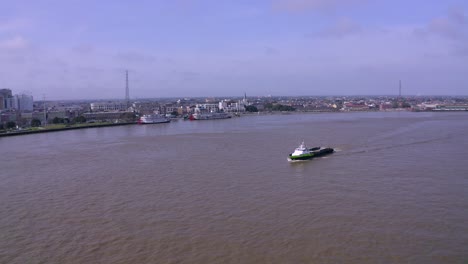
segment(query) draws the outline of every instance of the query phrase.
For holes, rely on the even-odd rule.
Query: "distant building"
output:
[[[23,111],[33,111],[33,96],[24,94],[17,94],[19,95],[14,95],[11,99],[11,108],[15,109],[22,112]]]
[[[8,109],[12,109],[17,110],[21,112],[26,111],[33,111],[33,96],[24,94],[18,94],[13,96],[11,90],[9,89],[0,89],[0,110]]]
[[[199,112],[203,113],[210,112],[219,112],[219,104],[211,104],[208,103],[204,104],[196,104],[195,108],[195,112]]]
[[[243,100],[240,100],[236,102],[229,100],[223,100],[219,102],[218,106],[219,110],[221,110],[225,112],[245,112],[245,108],[247,105],[247,101],[245,97]]]
[[[165,106],[165,112],[166,114],[170,114],[174,112],[177,112],[178,115],[182,115],[187,113],[187,109],[182,106]]]
[[[20,119],[19,113],[14,111],[10,112],[7,112],[0,114],[0,123],[4,124],[11,121],[15,122]]]
[[[12,92],[10,89],[0,89],[0,110],[6,109],[10,109],[11,108],[11,104]]]
[[[362,103],[344,102],[342,109],[344,111],[365,111],[369,110],[369,106],[365,105],[367,104]]]
[[[437,103],[430,103],[424,102],[416,106],[421,110],[424,111],[429,111],[437,108],[438,106],[439,108],[439,104]]]
[[[89,121],[114,121],[120,119],[125,113],[126,112],[119,112],[121,111],[115,112],[116,111],[113,112],[109,111],[107,112],[97,112],[87,113],[83,113],[83,115],[89,123]],[[131,113],[132,112],[128,112],[126,113]]]
[[[46,115],[45,117],[44,112],[33,112],[31,117],[33,117],[30,119],[36,119],[41,121],[41,124],[46,124]]]
[[[137,112],[140,114],[151,114],[156,112],[158,113],[162,113],[162,107],[159,102],[149,101],[145,101],[147,102],[134,102],[132,105],[132,106],[135,110]]]
[[[47,114],[47,122],[51,123],[54,119],[55,118],[60,118],[62,119],[67,118],[67,114],[66,111],[49,111]]]
[[[97,102],[95,103],[91,103],[91,110],[94,111],[98,112],[109,111],[126,111],[128,107],[126,102]]]
[[[468,111],[468,105],[437,105],[435,109],[432,110],[434,111]]]
[[[379,110],[381,111],[385,111],[388,110],[393,109],[393,106],[391,102],[383,102],[385,103],[381,103],[379,106]]]

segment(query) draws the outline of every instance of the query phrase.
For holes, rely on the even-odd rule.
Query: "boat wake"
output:
[[[399,148],[403,148],[408,147],[414,145],[426,144],[451,138],[447,136],[445,137],[431,138],[431,139],[415,141],[397,144],[389,145],[385,145],[369,147],[367,146],[366,145],[364,149],[355,150],[349,153],[353,154],[363,153],[370,152],[374,152],[384,150]]]
[[[291,163],[302,163],[308,161],[311,161],[309,160],[293,160],[289,158],[287,158],[287,162],[288,161]]]

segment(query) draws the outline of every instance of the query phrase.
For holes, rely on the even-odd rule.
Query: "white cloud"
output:
[[[353,19],[345,18],[341,18],[332,25],[326,28],[320,32],[317,36],[320,37],[336,37],[338,38],[359,33],[363,32],[362,31],[362,27],[357,22],[352,20]]]
[[[38,96],[45,92],[49,98],[124,98],[124,69],[130,69],[131,97],[182,96],[234,94],[239,87],[252,87],[258,95],[266,91],[275,94],[287,94],[292,87],[298,93],[315,93],[309,87],[322,87],[327,92],[339,94],[348,92],[342,87],[348,87],[354,91],[364,93],[387,83],[391,86],[398,79],[413,80],[414,86],[423,91],[427,85],[434,85],[434,93],[439,93],[436,86],[441,85],[448,79],[458,79],[465,84],[453,86],[463,87],[468,80],[461,72],[467,69],[461,55],[468,56],[467,39],[468,24],[466,16],[460,9],[452,11],[423,25],[411,25],[378,27],[349,18],[340,18],[319,30],[306,24],[308,30],[316,30],[312,37],[304,38],[304,29],[300,27],[290,29],[295,34],[272,36],[265,39],[261,34],[254,38],[237,39],[222,53],[203,50],[196,52],[189,50],[168,49],[153,47],[142,50],[131,45],[120,47],[111,43],[100,43],[98,39],[86,38],[87,26],[74,27],[68,32],[71,37],[63,38],[58,42],[42,42],[31,35],[15,31],[19,25],[0,23],[0,71],[5,77],[0,85],[17,90],[31,90]],[[364,1],[272,0],[284,11],[318,10],[333,9],[352,6]]]
[[[93,45],[89,44],[88,44],[82,43],[84,44],[80,44],[72,48],[72,51],[83,55],[84,54],[91,54],[96,51],[96,49]]]
[[[12,50],[22,49],[26,48],[28,44],[26,40],[22,37],[20,36],[16,36],[14,37],[1,40],[0,38],[0,49]]]
[[[115,57],[118,61],[126,64],[143,63],[152,63],[157,61],[156,57],[150,54],[146,54],[134,51],[128,51],[124,52],[119,52]]]
[[[367,2],[367,0],[272,0],[272,4],[274,9],[279,10],[283,10],[293,12],[312,10],[324,10],[335,9],[343,7],[348,7],[358,5],[364,2]]]
[[[18,31],[26,28],[31,24],[30,21],[29,21],[25,19],[11,19],[13,20],[1,21],[0,22],[0,33],[5,32],[16,32]]]
[[[422,35],[436,35],[454,40],[468,40],[468,19],[464,12],[464,10],[460,9],[452,9],[448,14],[433,19],[426,25],[422,27],[417,29],[417,32]]]

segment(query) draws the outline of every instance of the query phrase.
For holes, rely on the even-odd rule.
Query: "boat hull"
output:
[[[289,155],[288,160],[291,161],[298,161],[309,160],[318,157],[324,156],[330,154],[334,152],[334,149],[332,148],[324,148],[317,147],[309,149],[311,153],[297,156],[292,156],[292,154]]]
[[[169,123],[172,121],[168,120],[164,120],[166,121],[140,121],[137,123],[143,125],[148,124],[156,124],[165,123]]]
[[[189,116],[189,120],[193,121],[197,120],[210,120],[223,119],[227,119],[232,117],[228,114],[224,113],[211,113],[209,114],[193,114]]]

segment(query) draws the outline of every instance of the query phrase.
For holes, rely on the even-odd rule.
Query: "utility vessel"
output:
[[[288,161],[295,161],[308,160],[313,158],[322,156],[333,153],[335,149],[331,148],[317,147],[311,148],[307,148],[304,142],[302,142],[299,147],[297,147],[293,153],[289,154],[288,159]]]

